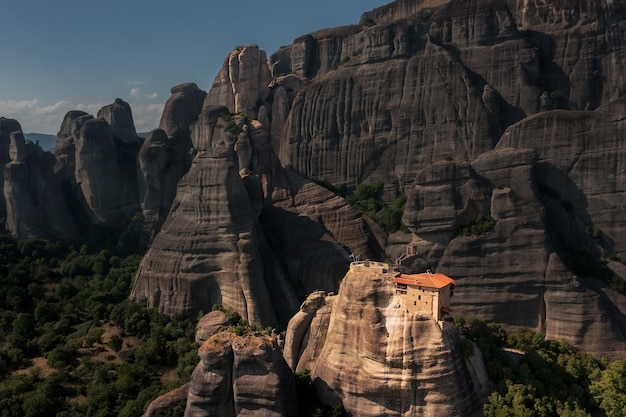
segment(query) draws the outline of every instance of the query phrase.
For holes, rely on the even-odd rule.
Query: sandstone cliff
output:
[[[398,1],[364,14],[360,25],[321,31],[299,38],[269,57],[273,72],[293,73],[305,79],[292,103],[278,148],[280,160],[301,175],[351,187],[363,182],[383,181],[391,191],[408,196],[404,222],[413,233],[409,254],[466,283],[459,293],[458,312],[500,322],[508,328],[526,325],[546,332],[549,337],[564,338],[582,349],[599,354],[609,351],[610,357],[620,357],[625,350],[624,327],[620,296],[607,287],[623,288],[621,269],[606,265],[610,258],[623,258],[623,191],[619,185],[622,136],[624,76],[616,67],[624,58],[624,32],[626,4],[613,2],[530,2],[478,1]],[[483,236],[456,237],[460,229],[478,220],[494,218],[495,227]],[[404,250],[387,246],[387,253],[395,257]]]
[[[7,213],[6,229],[17,239],[26,239],[35,237],[47,239],[73,241],[78,238],[77,229],[68,207],[60,189],[60,183],[53,173],[55,159],[51,154],[43,151],[38,145],[26,140],[22,132],[18,131],[10,133],[10,141],[9,154],[11,160],[4,168],[4,180],[3,195],[6,201]]]
[[[17,120],[0,117],[0,166],[3,167],[12,160],[9,155],[9,149],[11,141],[10,136],[12,132],[22,131],[21,125]],[[4,199],[4,193],[0,198],[0,218],[5,218],[7,214],[5,198]],[[2,173],[0,175],[0,183],[4,188],[4,169],[1,169]]]
[[[309,292],[316,288],[335,290],[348,265],[348,253],[338,242],[367,256],[381,256],[382,246],[378,229],[368,223],[342,200],[323,188],[281,168],[267,137],[267,131],[260,122],[243,115],[231,114],[226,107],[207,105],[191,128],[194,148],[199,150],[189,171],[178,184],[177,198],[169,215],[142,263],[131,297],[168,313],[180,313],[194,317],[199,310],[208,311],[215,304],[221,304],[236,311],[253,324],[275,324],[276,318],[285,323],[297,310],[298,304],[293,284]],[[142,154],[154,148],[157,153],[165,137],[156,142],[154,131],[146,140]],[[320,257],[327,259],[324,265],[319,264]]]
[[[457,301],[461,313],[499,322],[508,327],[529,326],[598,354],[606,343],[611,357],[625,352],[623,309],[624,207],[623,173],[624,59],[626,3],[613,1],[399,0],[363,14],[360,24],[321,30],[301,36],[269,56],[253,44],[231,51],[208,94],[191,83],[173,87],[159,127],[151,133],[139,151],[129,106],[121,101],[101,109],[99,120],[81,111],[68,112],[58,134],[54,174],[66,199],[77,218],[86,215],[90,223],[122,230],[141,209],[144,245],[155,239],[138,276],[133,297],[172,313],[194,314],[222,301],[254,322],[287,321],[298,309],[294,287],[306,293],[316,290],[335,291],[349,264],[348,253],[355,252],[365,258],[398,257],[409,240],[410,265],[427,265],[465,281]],[[16,120],[0,119],[0,164],[9,164],[10,184],[2,178],[4,194],[11,196],[9,225],[17,236],[39,235],[45,216],[37,209],[39,180],[24,182],[25,160],[9,162],[9,134],[21,129]],[[391,238],[319,183],[348,186],[376,181],[384,182],[387,201],[402,193],[408,197],[404,220],[412,234]],[[461,228],[492,218],[491,226],[471,236],[459,236]]]
[[[199,350],[201,360],[192,375],[188,391],[185,417],[199,417],[216,415],[223,416],[297,416],[297,407],[294,403],[295,388],[293,375],[283,358],[275,340],[270,336],[251,334],[238,336],[228,330],[211,337],[203,343]]]
[[[151,242],[165,220],[176,194],[176,187],[179,181],[190,168],[192,144],[190,134],[190,127],[197,119],[201,111],[206,94],[193,83],[177,85],[171,89],[171,95],[165,104],[159,127],[148,134],[138,154],[138,163],[139,167],[141,206],[144,219],[143,225],[144,229],[143,240],[145,245]]]
[[[311,369],[312,380],[320,399],[326,404],[341,404],[350,415],[367,416],[391,415],[398,416],[421,415],[454,416],[469,416],[478,408],[480,392],[474,391],[465,362],[459,348],[459,333],[451,323],[435,321],[432,317],[408,312],[403,295],[396,294],[391,274],[386,274],[374,265],[354,264],[343,279],[338,295],[328,297],[317,293],[309,297],[298,314],[289,322],[284,352],[288,364],[294,369]],[[329,301],[332,305],[330,316],[321,305]],[[311,356],[311,348],[317,352]]]

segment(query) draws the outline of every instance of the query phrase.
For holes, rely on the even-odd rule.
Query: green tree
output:
[[[590,387],[590,391],[602,410],[606,413],[607,417],[621,417],[626,416],[626,360],[618,360],[608,365],[597,380],[593,381]]]

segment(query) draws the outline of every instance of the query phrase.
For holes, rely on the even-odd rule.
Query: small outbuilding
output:
[[[399,274],[395,276],[393,280],[396,290],[396,294],[405,295],[405,305],[408,311],[418,313],[429,314],[437,320],[443,320],[451,311],[450,305],[456,283],[455,280],[443,274],[426,272],[418,274]]]

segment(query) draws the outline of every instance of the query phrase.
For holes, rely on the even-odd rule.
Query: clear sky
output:
[[[226,56],[237,45],[256,44],[269,55],[299,36],[319,29],[357,23],[362,13],[382,5],[385,1],[367,0],[310,0],[305,2],[281,0],[257,1],[247,0],[225,1],[194,0],[3,0],[0,17],[0,116],[18,119],[25,133],[57,134],[65,112],[72,109],[80,109],[95,115],[99,108],[119,97],[131,103],[137,131],[148,131],[157,127],[163,105],[169,96],[169,88],[185,82],[196,82],[201,89],[208,91]]]

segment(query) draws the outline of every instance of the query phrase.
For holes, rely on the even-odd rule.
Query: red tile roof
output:
[[[429,288],[434,288],[438,289],[446,287],[448,285],[454,285],[456,284],[455,280],[443,274],[438,273],[434,274],[430,273],[422,273],[418,274],[401,274],[395,277],[393,281],[395,283],[404,284],[414,286],[419,286]]]

